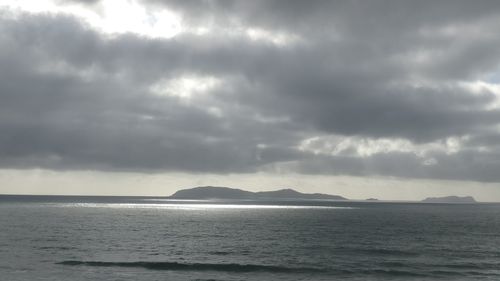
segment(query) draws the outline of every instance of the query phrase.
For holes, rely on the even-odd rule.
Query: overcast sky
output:
[[[355,198],[418,199],[430,195],[473,195],[482,200],[500,200],[500,1],[381,1],[166,1],[154,0],[132,1],[7,0],[0,3],[0,193],[166,195],[180,188],[201,185],[224,185],[254,190],[266,190],[289,187],[304,191],[333,193]]]

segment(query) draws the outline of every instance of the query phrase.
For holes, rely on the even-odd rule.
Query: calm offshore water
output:
[[[0,196],[0,279],[9,281],[24,280],[500,280],[500,205],[492,204],[473,205],[333,202],[242,202],[228,202],[222,205],[213,205],[208,202],[182,202],[132,198],[10,197]]]

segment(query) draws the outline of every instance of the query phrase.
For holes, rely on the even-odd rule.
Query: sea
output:
[[[467,280],[500,280],[500,204],[434,204],[391,202],[291,201],[180,201],[157,198],[124,197],[0,196],[0,281],[35,280],[180,280],[210,281],[215,280]]]

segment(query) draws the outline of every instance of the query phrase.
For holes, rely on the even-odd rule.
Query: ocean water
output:
[[[25,280],[255,280],[500,280],[500,204],[425,204],[403,203],[335,202],[320,201],[310,202],[286,201],[249,202],[172,201],[147,198],[37,197],[0,196],[0,279],[8,281]]]

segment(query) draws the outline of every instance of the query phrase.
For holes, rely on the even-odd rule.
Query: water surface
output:
[[[74,197],[28,197],[0,196],[0,271],[3,280],[256,280],[500,280],[500,204],[437,204],[307,201],[228,201],[222,202],[200,201],[173,201],[154,198]]]

